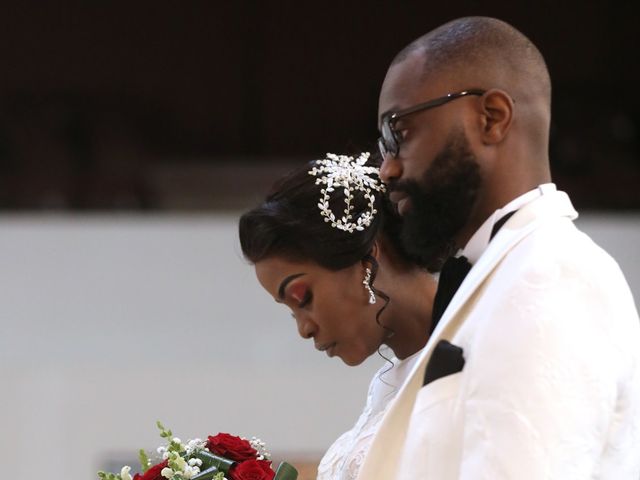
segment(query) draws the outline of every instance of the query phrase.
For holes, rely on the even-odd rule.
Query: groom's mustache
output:
[[[403,198],[422,193],[422,190],[416,181],[406,180],[401,181],[395,180],[391,180],[386,183],[386,188],[388,196],[392,203],[396,204]]]
[[[386,182],[385,181],[386,188],[388,193],[396,192],[396,191],[409,193],[406,191],[407,185],[406,187],[407,181],[391,180],[390,180]]]

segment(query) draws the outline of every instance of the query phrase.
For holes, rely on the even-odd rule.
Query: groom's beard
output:
[[[439,271],[447,257],[454,253],[457,247],[454,242],[454,237],[468,222],[482,182],[479,165],[469,146],[467,139],[462,131],[456,131],[425,173],[421,182],[407,180],[390,185],[392,190],[402,190],[410,196],[410,208],[404,216],[401,237],[407,252],[432,271]]]

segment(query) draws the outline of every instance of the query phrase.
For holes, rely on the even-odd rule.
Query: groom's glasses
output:
[[[451,93],[446,95],[396,112],[385,114],[382,119],[381,124],[381,135],[378,141],[379,150],[383,157],[389,156],[394,157],[398,155],[400,144],[402,140],[399,134],[395,129],[395,123],[401,118],[414,113],[443,105],[455,99],[470,95],[483,95],[486,91],[477,89],[471,89],[455,93]]]

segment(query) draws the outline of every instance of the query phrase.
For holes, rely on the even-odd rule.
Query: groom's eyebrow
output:
[[[304,273],[299,273],[288,276],[281,283],[278,289],[278,296],[280,300],[283,300],[285,295],[285,290],[288,284],[292,281],[306,274]]]

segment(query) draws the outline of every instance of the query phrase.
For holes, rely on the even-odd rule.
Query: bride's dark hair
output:
[[[309,162],[291,172],[276,183],[262,204],[242,215],[239,224],[240,245],[245,258],[254,264],[264,259],[277,256],[294,261],[312,261],[327,269],[334,271],[349,267],[369,257],[376,239],[384,238],[386,246],[391,246],[401,261],[416,263],[405,251],[400,240],[401,220],[384,194],[375,191],[374,207],[377,211],[370,226],[361,231],[345,232],[326,223],[317,206],[321,198],[320,185],[316,185],[316,178],[308,173],[315,163]],[[331,194],[330,207],[333,212],[342,212],[345,207],[343,190],[338,188]],[[368,202],[360,191],[352,201],[354,218],[358,218],[359,214],[368,210]],[[366,165],[379,167],[381,163],[380,154],[371,154]]]
[[[375,240],[380,239],[386,248],[393,248],[392,254],[397,261],[418,264],[417,260],[410,257],[403,248],[400,237],[401,220],[385,194],[376,191],[374,207],[376,212],[370,226],[350,233],[331,226],[321,214],[318,205],[321,198],[321,186],[316,184],[316,177],[308,174],[315,162],[309,162],[291,172],[276,183],[262,204],[242,215],[239,224],[239,233],[241,248],[246,259],[254,264],[269,257],[280,257],[293,261],[312,261],[329,270],[335,271],[354,265],[363,260],[370,263],[372,271],[370,285],[375,294],[385,302],[376,315],[376,323],[391,336],[394,332],[380,322],[380,316],[389,304],[390,298],[386,293],[376,288],[374,284],[379,264],[371,254]],[[343,212],[345,207],[343,190],[338,187],[331,195],[329,204],[332,212]],[[368,202],[359,191],[352,201],[354,219],[369,209]],[[372,154],[365,165],[379,167],[381,163],[380,154]],[[382,357],[393,363],[379,351]]]

